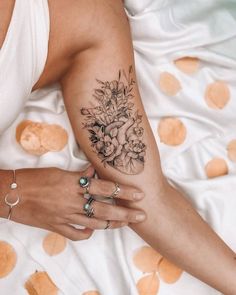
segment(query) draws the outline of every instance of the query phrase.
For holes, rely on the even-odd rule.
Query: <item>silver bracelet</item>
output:
[[[18,193],[17,193],[16,197],[17,196],[16,200],[11,202],[8,199],[10,195],[10,192],[5,195],[5,200],[4,198],[5,204],[9,207],[9,211],[7,219],[10,220],[11,218],[13,207],[17,206],[20,200],[20,197]],[[17,183],[16,182],[16,172],[17,171],[13,170],[13,181],[10,185],[10,189],[12,190],[16,190],[18,187]]]

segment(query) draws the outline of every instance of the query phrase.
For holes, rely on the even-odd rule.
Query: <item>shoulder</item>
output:
[[[102,39],[104,35],[108,34],[115,29],[116,24],[121,23],[122,19],[126,19],[123,7],[123,2],[120,0],[54,0],[48,0],[51,24],[51,38],[57,40],[57,42],[62,39],[64,44],[67,44],[78,50],[82,49],[91,43],[96,42]]]
[[[127,20],[124,12],[122,0],[48,0],[49,7],[50,23],[49,45],[47,62],[44,71],[34,89],[42,87],[56,81],[59,81],[73,64],[78,55],[87,49],[94,48],[98,48],[101,44],[114,42],[112,43],[115,44],[115,40],[121,39],[119,33],[124,31],[122,27],[125,23],[127,26]]]
[[[14,7],[14,0],[3,0],[1,1],[0,2],[0,48],[1,48],[4,42],[6,35],[11,19]]]

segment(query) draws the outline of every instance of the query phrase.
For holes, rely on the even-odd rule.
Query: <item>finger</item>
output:
[[[77,229],[70,225],[65,224],[61,224],[57,226],[56,225],[54,231],[60,234],[73,241],[85,240],[90,238],[93,233],[93,230],[88,228],[82,229]]]
[[[89,165],[85,170],[80,172],[81,176],[82,176],[90,178],[94,177],[95,171],[94,167],[91,165]]]
[[[105,228],[107,223],[105,221],[97,219],[98,218],[90,218],[83,214],[74,214],[67,218],[67,222],[73,225],[83,226],[87,228],[93,229],[94,230],[103,229]]]
[[[106,222],[106,226],[104,227],[105,231],[107,229],[115,229],[120,228],[126,226],[128,226],[128,223],[126,222],[114,221],[110,221],[108,219]],[[108,224],[108,221],[109,221],[109,226],[110,227],[106,228]]]
[[[146,218],[146,214],[142,211],[136,209],[132,209],[119,206],[115,206],[111,204],[103,202],[93,201],[90,205],[94,210],[94,217],[98,219],[105,220],[121,221],[123,222],[138,223],[145,220]],[[82,207],[78,208],[78,213],[84,213],[83,207],[81,208]],[[87,203],[85,199],[84,204]]]
[[[100,220],[96,218],[90,218],[84,215],[80,214],[73,214],[68,218],[68,222],[73,225],[83,226],[94,230],[98,230],[105,229],[107,225],[108,221]],[[109,229],[113,229],[122,227],[127,225],[127,223],[126,222],[114,221],[110,221],[109,224]]]
[[[116,185],[114,182],[98,179],[93,178],[91,179],[90,180],[89,193],[93,195],[100,196],[110,197],[117,190]],[[114,198],[122,199],[132,201],[136,201],[140,200],[144,198],[144,193],[132,187],[123,185],[119,185],[118,191]]]

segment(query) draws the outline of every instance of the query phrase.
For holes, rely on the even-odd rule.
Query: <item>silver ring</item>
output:
[[[111,221],[109,220],[107,220],[107,224],[105,228],[103,229],[105,230],[109,228],[111,224]]]
[[[94,209],[91,205],[94,200],[95,202],[95,200],[91,195],[85,204],[84,203],[83,209],[86,215],[86,216],[90,218],[94,216]]]
[[[10,220],[11,218],[12,211],[13,207],[14,207],[19,203],[20,199],[20,198],[17,194],[17,199],[16,201],[12,203],[8,201],[8,198],[9,194],[6,194],[5,198],[4,200],[6,205],[10,207],[9,212],[7,219]]]
[[[80,176],[79,183],[80,187],[85,188],[86,192],[86,194],[89,194],[90,183],[90,179],[87,177],[82,176],[81,178]]]
[[[111,199],[115,198],[119,193],[120,192],[120,188],[118,183],[115,183],[115,189],[112,193],[108,198]]]
[[[94,208],[92,207],[86,212],[86,216],[90,218],[92,218],[94,215]]]

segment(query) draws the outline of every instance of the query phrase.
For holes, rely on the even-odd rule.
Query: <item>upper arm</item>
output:
[[[90,49],[103,43],[114,42],[116,32],[120,31],[115,29],[118,22],[120,27],[122,25],[127,25],[126,19],[119,14],[124,14],[120,0],[113,1],[109,0],[49,0],[50,30],[48,52],[47,61],[43,72],[38,82],[33,88],[36,89],[57,81],[61,79],[71,66],[72,63],[75,64],[75,57],[81,56],[88,53]]]
[[[90,47],[78,53],[73,66],[62,80],[62,88],[68,113],[77,139],[81,147],[102,177],[121,183],[137,186],[150,195],[156,195],[157,187],[149,176],[153,173],[157,177],[161,175],[159,163],[159,157],[155,141],[142,105],[136,81],[132,44],[129,26],[121,1],[106,1],[99,2],[105,5],[99,10],[96,20],[99,25],[95,30],[97,38]],[[149,190],[145,191],[147,185]]]
[[[119,26],[127,22],[124,16],[124,12],[122,2],[119,0],[113,1],[115,0],[48,0],[49,7],[50,21],[50,43],[60,46],[62,51],[67,50],[73,55],[89,47],[99,43],[103,40],[107,38],[109,31],[114,33],[116,26],[119,22]]]

